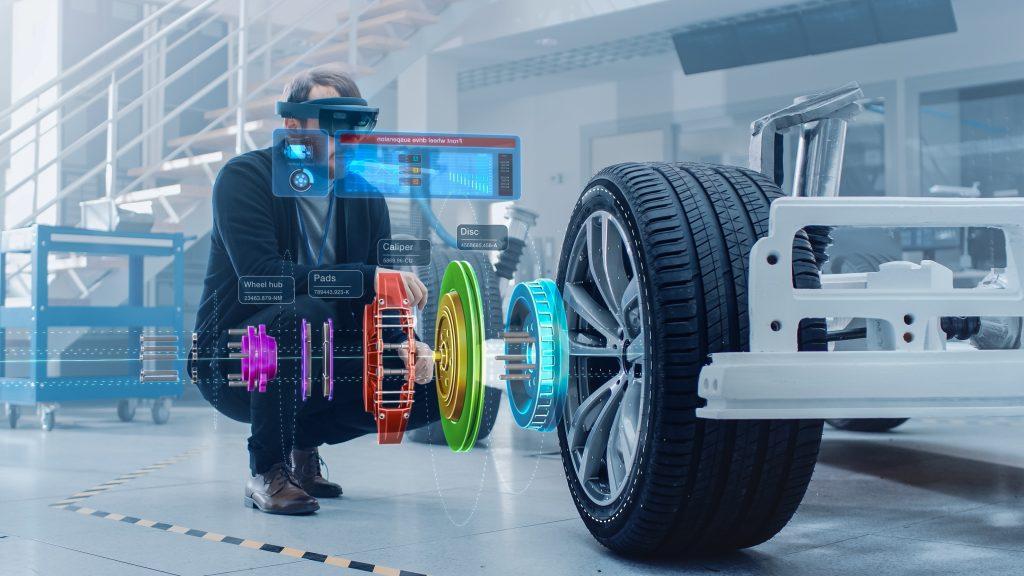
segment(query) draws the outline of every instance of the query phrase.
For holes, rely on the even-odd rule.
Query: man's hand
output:
[[[417,341],[416,346],[415,377],[415,382],[421,385],[429,383],[433,379],[434,365],[433,350],[425,343]],[[408,369],[408,355],[404,347],[398,350],[398,354]]]
[[[427,288],[414,273],[405,271],[397,271],[384,268],[378,266],[374,285],[375,291],[379,291],[379,281],[381,272],[398,272],[402,277],[404,281],[408,298],[411,305],[416,307],[421,310],[425,307],[429,296]]]

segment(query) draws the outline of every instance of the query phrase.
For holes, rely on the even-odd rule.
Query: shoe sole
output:
[[[304,509],[283,511],[277,511],[262,509],[255,500],[249,496],[245,496],[243,500],[243,505],[247,508],[256,509],[264,513],[278,515],[300,515],[311,514],[319,510],[319,506],[317,503],[308,509]]]

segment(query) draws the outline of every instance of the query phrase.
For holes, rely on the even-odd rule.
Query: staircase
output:
[[[339,0],[170,0],[99,49],[0,112],[0,127],[10,125],[0,135],[0,168],[6,167],[4,242],[16,241],[22,230],[40,221],[107,230],[130,229],[185,233],[192,245],[186,282],[187,324],[198,300],[210,230],[210,189],[218,171],[232,156],[270,144],[272,130],[281,124],[273,112],[283,86],[299,70],[327,63],[341,66],[363,83],[370,79],[375,90],[395,80],[400,68],[443,40],[445,32],[485,1],[472,0],[352,0],[338,12]],[[123,264],[115,260],[71,254],[51,261],[48,281],[51,299],[108,306],[124,302]],[[32,267],[26,262],[7,262],[8,306],[30,298]],[[160,298],[163,266],[145,270],[149,297]],[[68,158],[101,148],[107,151],[101,160],[72,167]],[[49,157],[39,151],[56,138],[60,145]],[[97,118],[94,110],[105,104],[107,115]],[[55,187],[45,184],[54,172],[58,177]]]

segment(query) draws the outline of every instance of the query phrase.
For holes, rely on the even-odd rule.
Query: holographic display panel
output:
[[[335,193],[339,196],[364,197],[378,194],[394,198],[447,198],[481,200],[512,200],[520,198],[520,142],[517,136],[493,135],[395,133],[339,133],[337,137]]]

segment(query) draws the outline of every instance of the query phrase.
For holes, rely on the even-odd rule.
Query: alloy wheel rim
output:
[[[623,493],[635,464],[647,424],[645,400],[648,376],[645,341],[645,308],[640,284],[637,252],[618,218],[607,211],[598,211],[588,216],[573,242],[563,293],[568,318],[572,380],[563,418],[569,453],[576,476],[588,497],[596,504],[608,505]]]

